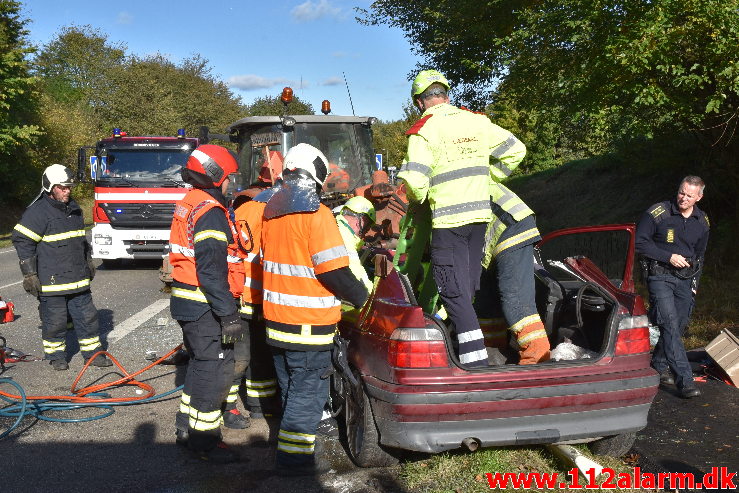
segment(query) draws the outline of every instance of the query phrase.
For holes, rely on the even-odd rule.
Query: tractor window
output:
[[[365,134],[370,131],[358,124],[314,124],[300,123],[295,125],[293,145],[300,143],[307,143],[321,150],[329,161],[329,174],[325,181],[323,189],[324,193],[349,193],[359,186],[369,183],[370,179],[371,153],[371,136]]]

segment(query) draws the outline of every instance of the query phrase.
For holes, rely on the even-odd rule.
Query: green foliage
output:
[[[256,98],[251,104],[246,105],[246,110],[247,116],[271,116],[287,114],[290,115],[313,115],[315,112],[311,104],[303,101],[295,95],[293,101],[288,105],[286,113],[285,106],[281,100],[280,95],[272,97],[268,95],[260,98]]]
[[[28,21],[20,17],[20,3],[12,0],[0,0],[0,188],[3,192],[3,200],[12,201],[18,200],[30,191],[36,175],[30,167],[30,158],[28,149],[36,140],[41,133],[39,127],[35,123],[37,115],[37,95],[35,91],[36,79],[31,75],[26,57],[34,51],[27,43],[25,26]]]
[[[373,126],[373,133],[375,152],[383,154],[385,166],[394,166],[399,169],[406,152],[407,146],[407,139],[405,133],[421,115],[409,99],[404,106],[404,119],[388,122],[381,121]]]
[[[452,83],[454,96],[472,108],[483,108],[492,101],[505,106],[504,115],[532,151],[526,165],[541,170],[570,158],[609,151],[629,145],[633,138],[693,134],[704,150],[694,167],[715,171],[735,189],[739,189],[739,170],[736,165],[739,144],[739,0],[571,0],[549,1],[515,0],[375,0],[368,11],[359,8],[360,22],[399,27],[424,60],[422,67],[440,69]],[[734,193],[723,206],[735,212],[735,230],[739,232],[739,204]]]

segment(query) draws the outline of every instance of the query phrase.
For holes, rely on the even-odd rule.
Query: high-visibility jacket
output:
[[[486,268],[494,258],[505,250],[524,246],[532,243],[540,239],[540,234],[533,219],[534,212],[513,192],[504,185],[491,180],[490,189],[490,197],[493,214],[493,220],[489,223],[486,231],[484,255],[482,264]],[[533,218],[529,221],[523,221],[530,216]]]
[[[489,184],[491,177],[501,179],[510,174],[525,156],[526,148],[512,133],[492,123],[486,115],[474,113],[448,104],[438,104],[426,110],[421,119],[408,130],[408,149],[398,177],[405,181],[408,197],[413,201],[422,202],[428,198],[432,214],[432,228],[450,228],[478,222],[489,222],[492,217],[489,196]]]
[[[232,315],[235,307],[234,297],[240,295],[243,288],[243,257],[238,254],[238,233],[223,204],[212,195],[202,189],[193,189],[180,201],[176,203],[170,234],[170,250],[169,259],[172,266],[172,297],[171,310],[174,317],[179,320],[195,320],[210,308],[219,316]],[[214,208],[218,214],[207,215]],[[237,275],[241,268],[241,276]]]
[[[83,215],[79,206],[72,198],[67,204],[56,200],[44,193],[41,197],[27,208],[12,233],[12,242],[20,259],[24,260],[37,256],[36,268],[41,285],[41,296],[60,296],[90,290],[90,272],[87,261],[90,249],[85,236]]]
[[[340,301],[318,280],[317,276],[350,265],[347,251],[333,215],[325,205],[321,204],[315,212],[292,213],[264,220],[262,227],[263,311],[267,329],[267,341],[271,345],[292,350],[325,350],[330,349],[340,316]]]
[[[252,249],[245,257],[243,264],[244,275],[241,309],[242,316],[249,318],[259,315],[262,302],[262,267],[260,251],[263,215],[266,202],[251,200],[239,206],[235,211],[236,225],[242,237],[250,236],[252,241]]]
[[[369,292],[371,292],[373,285],[369,278],[365,269],[361,264],[358,253],[364,244],[364,240],[358,235],[354,231],[348,223],[343,215],[339,213],[336,217],[337,224],[347,250],[349,258],[349,267],[354,276],[363,283]]]

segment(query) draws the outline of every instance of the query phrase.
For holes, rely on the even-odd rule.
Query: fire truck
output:
[[[78,174],[83,175],[89,161],[91,179],[94,186],[93,226],[92,231],[92,258],[100,259],[106,264],[113,264],[123,259],[162,259],[169,239],[169,233],[175,202],[185,196],[187,188],[180,175],[190,153],[199,143],[199,138],[187,137],[184,129],[179,129],[176,136],[127,136],[125,132],[116,128],[112,136],[101,140],[94,146],[80,148],[78,154]],[[88,158],[87,150],[93,150]]]

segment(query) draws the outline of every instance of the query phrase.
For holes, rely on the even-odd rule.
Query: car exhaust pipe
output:
[[[469,437],[462,440],[462,446],[471,452],[474,452],[480,447],[481,443],[478,439],[470,437]]]

